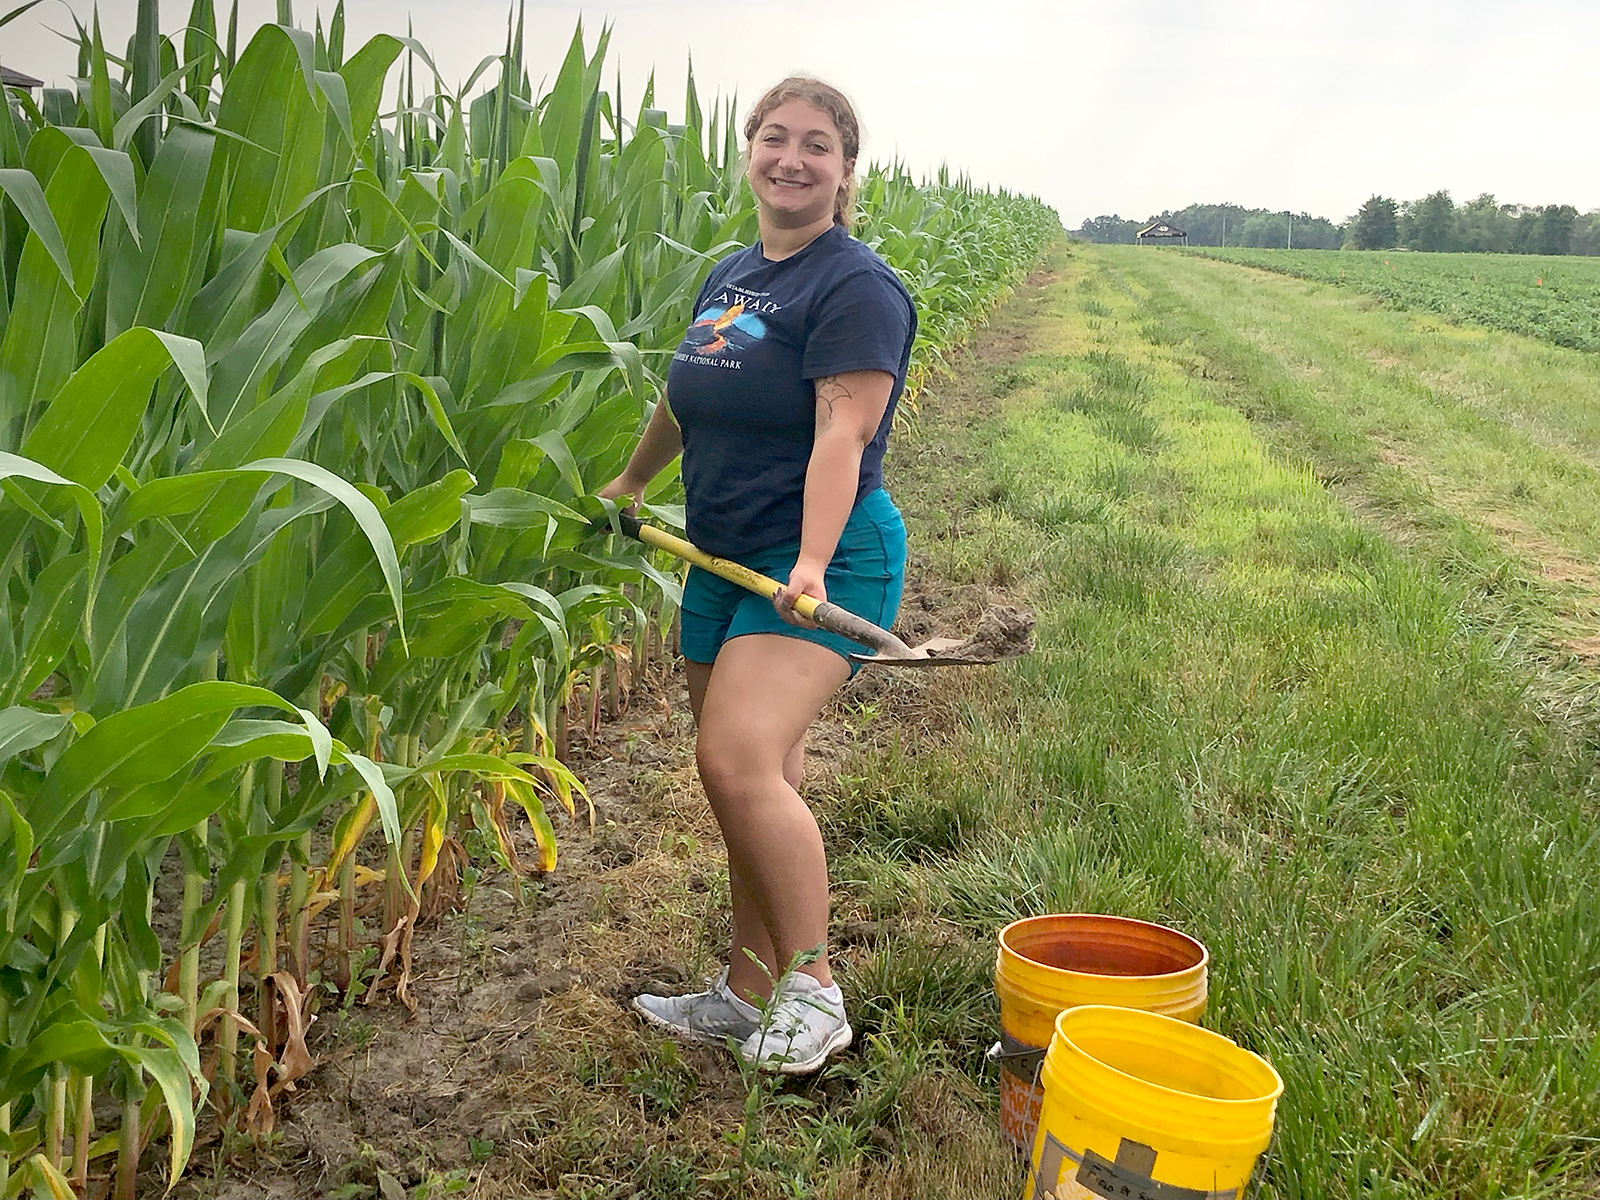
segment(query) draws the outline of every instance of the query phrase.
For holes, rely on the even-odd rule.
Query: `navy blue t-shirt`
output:
[[[891,267],[837,224],[787,260],[767,261],[759,243],[731,255],[714,266],[696,300],[695,315],[668,371],[667,396],[684,443],[682,471],[687,501],[687,531],[691,540],[710,553],[728,558],[800,539],[806,471],[814,440],[817,378],[855,370],[878,369],[895,375],[889,403],[872,442],[864,449],[856,500],[882,485],[882,461],[897,401],[903,389],[917,322],[913,302]]]

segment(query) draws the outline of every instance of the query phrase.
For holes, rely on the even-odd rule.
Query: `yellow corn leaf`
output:
[[[593,802],[584,784],[552,754],[507,754],[508,761],[529,768],[537,768],[544,778],[549,791],[560,801],[570,816],[577,816],[573,796],[575,792],[584,798],[589,808],[590,823],[592,828],[596,817]]]
[[[536,869],[541,872],[548,872],[554,869],[557,859],[557,849],[554,830],[542,803],[531,787],[519,780],[507,780],[507,787],[513,797],[526,814],[535,837],[539,852]]]
[[[337,874],[344,861],[355,849],[369,828],[378,811],[376,799],[371,793],[366,793],[359,809],[345,828],[334,852],[324,869],[325,877],[332,878]]]
[[[75,1194],[67,1178],[41,1153],[36,1153],[27,1161],[26,1168],[35,1180],[33,1185],[36,1195],[48,1195],[54,1200],[73,1200]]]
[[[419,898],[423,887],[435,871],[445,835],[449,812],[441,796],[430,798],[427,816],[425,821],[419,866],[414,892]]]

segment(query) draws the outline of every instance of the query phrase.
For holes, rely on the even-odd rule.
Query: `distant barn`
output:
[[[43,87],[43,81],[21,73],[0,65],[0,86],[9,87],[17,87],[27,90]]]
[[[1176,243],[1186,245],[1188,236],[1186,232],[1175,227],[1164,221],[1156,221],[1137,232],[1136,239],[1138,244],[1155,244]]]

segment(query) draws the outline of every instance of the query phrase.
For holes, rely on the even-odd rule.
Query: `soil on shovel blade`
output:
[[[972,635],[959,645],[943,653],[953,658],[976,660],[980,662],[991,663],[1023,655],[1033,650],[1035,617],[1031,611],[1011,606],[998,606],[985,611]]]

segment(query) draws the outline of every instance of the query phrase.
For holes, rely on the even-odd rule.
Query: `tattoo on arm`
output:
[[[815,389],[819,406],[817,412],[817,426],[819,430],[828,426],[834,418],[836,401],[853,399],[853,394],[845,384],[841,375],[831,375],[816,380]]]

